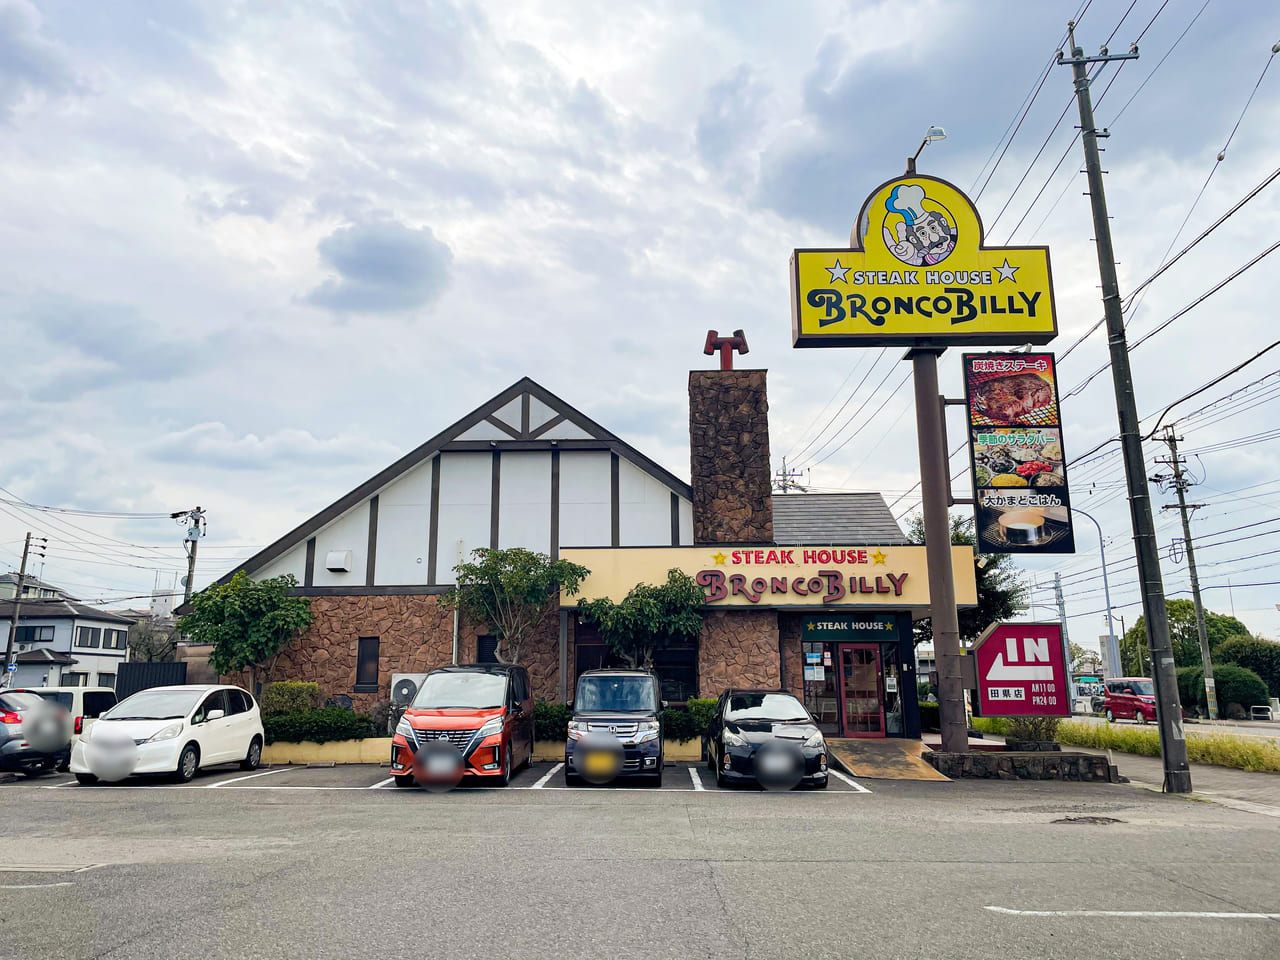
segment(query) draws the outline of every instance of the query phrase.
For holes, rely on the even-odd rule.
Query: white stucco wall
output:
[[[317,533],[313,577],[313,584],[317,586],[352,586],[365,584],[369,520],[369,506],[366,500]],[[351,568],[349,572],[331,572],[324,568],[327,553],[334,550],[352,550]]]
[[[437,583],[451,583],[460,540],[462,557],[468,560],[473,549],[490,546],[492,457],[490,453],[446,453],[441,455],[437,557]]]
[[[551,483],[551,452],[503,452],[500,462],[499,530],[499,548],[518,546],[544,553],[550,551]]]
[[[560,546],[592,546],[609,545],[611,541],[610,456],[609,452],[563,451],[560,457]]]
[[[378,585],[427,584],[430,515],[431,481],[434,457],[416,466],[379,492],[378,528],[374,583]]]

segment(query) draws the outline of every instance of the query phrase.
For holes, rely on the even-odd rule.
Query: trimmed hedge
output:
[[[362,739],[378,735],[374,723],[368,715],[355,713],[341,708],[333,707],[298,711],[262,717],[267,744],[278,742],[297,743],[305,741],[320,743]]]
[[[1214,667],[1216,697],[1220,716],[1226,717],[1229,705],[1238,704],[1247,712],[1249,707],[1256,704],[1265,705],[1268,701],[1268,692],[1266,684],[1254,671],[1231,663],[1222,663]],[[1179,694],[1184,707],[1198,706],[1202,714],[1207,715],[1208,710],[1206,693],[1203,680],[1203,668],[1199,666],[1189,666],[1177,669]]]
[[[1214,653],[1215,661],[1224,664],[1232,664],[1249,669],[1256,673],[1267,686],[1270,696],[1280,698],[1280,643],[1255,637],[1238,636],[1229,638],[1219,645]]]
[[[261,712],[264,717],[317,709],[323,706],[324,696],[318,684],[313,682],[285,680],[271,683],[263,691],[260,704]]]
[[[662,718],[665,738],[682,743],[701,738],[705,732],[717,702],[714,698],[689,700],[686,709],[670,708],[662,712]],[[536,740],[563,741],[567,739],[567,725],[572,713],[565,703],[540,702],[535,704],[535,736]]]

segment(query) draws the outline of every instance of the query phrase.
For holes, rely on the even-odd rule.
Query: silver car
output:
[[[66,709],[33,693],[23,691],[3,690],[0,694],[0,770],[13,770],[29,776],[63,767],[67,764],[71,737],[70,716]]]

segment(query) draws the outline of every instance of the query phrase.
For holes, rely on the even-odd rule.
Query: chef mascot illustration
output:
[[[886,214],[883,229],[885,241],[891,253],[899,260],[912,266],[933,265],[944,261],[955,247],[956,233],[942,205],[930,200],[931,209],[925,208],[926,194],[923,187],[915,184],[900,184],[893,189],[885,202]]]

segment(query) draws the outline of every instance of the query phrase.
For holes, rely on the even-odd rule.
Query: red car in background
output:
[[[1141,725],[1156,718],[1156,701],[1153,680],[1149,678],[1112,678],[1105,681],[1104,690],[1104,712],[1108,723],[1118,719],[1132,719]]]
[[[461,754],[464,774],[505,787],[514,771],[532,761],[534,734],[533,702],[526,668],[516,665],[482,664],[440,668],[427,675],[414,699],[397,724],[392,747],[392,772],[397,786],[414,786],[413,766],[416,753],[422,745],[435,740],[448,740]]]

